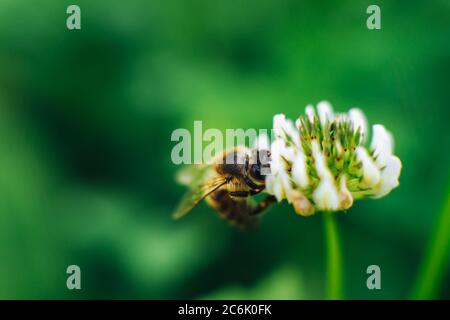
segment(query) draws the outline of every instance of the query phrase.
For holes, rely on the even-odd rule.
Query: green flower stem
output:
[[[342,260],[338,227],[335,218],[336,214],[330,213],[323,213],[324,225],[324,229],[326,252],[326,261],[327,267],[326,272],[327,282],[326,295],[327,299],[337,300],[343,298],[342,289]]]
[[[437,221],[437,224],[428,247],[426,255],[421,267],[412,298],[415,299],[432,299],[437,297],[442,281],[443,272],[448,261],[450,246],[450,190],[449,190],[443,209]]]

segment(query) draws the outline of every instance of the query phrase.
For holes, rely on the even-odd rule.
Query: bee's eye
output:
[[[263,181],[264,180],[264,176],[261,173],[261,169],[260,165],[256,164],[255,164],[251,166],[250,170],[250,174],[252,177],[253,178],[259,181]]]

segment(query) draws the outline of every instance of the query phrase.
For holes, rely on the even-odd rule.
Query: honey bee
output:
[[[226,150],[216,157],[210,163],[203,165],[194,165],[183,169],[177,177],[180,182],[190,187],[189,191],[184,195],[173,215],[176,220],[183,217],[204,199],[212,207],[218,212],[220,216],[238,227],[247,228],[255,226],[257,220],[255,216],[271,205],[275,200],[274,196],[268,195],[255,205],[249,198],[265,190],[265,175],[270,173],[270,151],[266,150],[250,149],[243,147],[237,147]]]

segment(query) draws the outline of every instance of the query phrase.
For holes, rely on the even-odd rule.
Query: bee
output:
[[[254,227],[258,220],[256,216],[276,201],[275,197],[268,195],[255,205],[249,198],[260,193],[265,189],[265,175],[270,174],[270,151],[266,150],[250,149],[243,147],[235,147],[224,151],[209,163],[204,165],[194,165],[182,170],[178,176],[180,183],[190,186],[189,191],[184,195],[173,215],[176,220],[183,217],[204,199],[213,208],[218,212],[221,217],[228,220],[233,224],[242,228]]]

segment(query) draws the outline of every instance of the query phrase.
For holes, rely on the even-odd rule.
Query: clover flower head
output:
[[[275,138],[270,147],[271,151],[271,174],[266,176],[266,191],[276,197],[278,201],[286,200],[293,206],[296,213],[305,216],[311,215],[317,211],[337,211],[349,209],[356,200],[367,197],[378,198],[385,196],[393,189],[399,185],[399,178],[402,166],[400,159],[393,154],[393,137],[382,125],[376,124],[371,129],[372,140],[369,148],[365,146],[368,133],[368,127],[366,119],[362,111],[356,108],[351,109],[345,114],[334,114],[330,103],[323,101],[317,104],[316,110],[310,104],[305,108],[305,116],[300,116],[294,123],[282,114],[274,115],[273,126]]]

